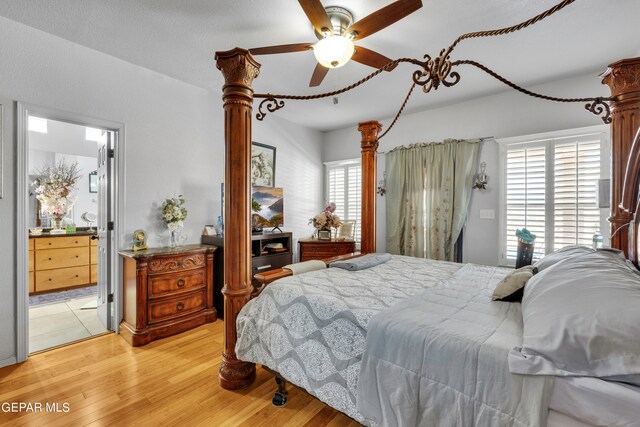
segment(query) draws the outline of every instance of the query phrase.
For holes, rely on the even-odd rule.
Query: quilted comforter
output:
[[[393,256],[389,262],[364,270],[351,272],[335,268],[315,271],[282,279],[270,284],[259,297],[246,304],[237,317],[238,340],[236,346],[236,354],[239,359],[264,365],[280,373],[286,380],[303,388],[324,402],[362,423],[369,424],[356,409],[356,389],[369,321],[372,317],[399,302],[417,294],[449,278],[460,268],[460,264],[398,256]]]

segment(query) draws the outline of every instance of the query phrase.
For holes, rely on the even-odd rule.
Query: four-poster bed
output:
[[[255,97],[264,98],[257,119],[264,119],[263,105],[269,113],[284,107],[283,99],[313,99],[313,96],[254,95],[252,83],[259,73],[260,66],[247,50],[237,48],[229,51],[216,53],[216,64],[224,76],[223,96],[225,115],[225,136],[226,150],[225,183],[226,250],[224,278],[225,324],[224,349],[220,370],[220,385],[226,389],[239,389],[249,386],[255,378],[255,365],[238,359],[236,355],[236,319],[241,309],[248,301],[253,290],[251,283],[250,176],[251,124],[252,104]],[[461,65],[473,65],[517,90],[528,95],[559,102],[588,102],[586,108],[593,113],[604,115],[603,120],[611,125],[611,207],[611,247],[623,250],[626,257],[638,265],[640,199],[638,188],[640,184],[640,71],[640,58],[626,59],[613,63],[603,75],[603,82],[611,88],[611,98],[583,98],[563,99],[533,93],[512,83],[475,61],[450,61],[449,56],[455,45],[465,38],[492,36],[512,32],[530,25],[563,8],[575,0],[565,0],[553,8],[525,23],[506,29],[489,32],[471,33],[460,38],[434,60],[427,56],[426,61],[404,58],[392,62],[356,84],[342,90],[316,96],[328,96],[348,90],[401,62],[411,63],[423,68],[413,74],[413,83],[398,115],[402,110],[416,85],[422,86],[424,92],[437,89],[440,84],[446,87],[455,85],[461,77],[451,68]],[[359,123],[358,129],[362,135],[362,253],[376,252],[375,235],[376,158],[381,124],[375,121]],[[287,272],[281,271],[265,275],[264,283],[287,276]]]

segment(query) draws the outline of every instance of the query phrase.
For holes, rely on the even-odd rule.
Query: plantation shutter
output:
[[[343,220],[356,221],[355,234],[355,238],[356,242],[360,242],[361,230],[361,166],[359,162],[353,161],[354,162],[343,163],[327,166],[327,202],[334,202],[336,205],[336,214]]]
[[[545,173],[546,149],[544,144],[538,144],[534,146],[509,148],[506,153],[506,259],[515,259],[517,252],[517,238],[515,234],[517,229],[526,228],[537,236],[535,243],[534,258],[540,258],[545,252],[545,220],[546,210]]]
[[[593,136],[588,138],[566,142],[559,142],[555,144],[554,166],[554,249],[558,249],[568,245],[591,245],[593,233],[600,229],[600,210],[595,199],[597,181],[600,177],[600,158],[601,144],[599,138]]]

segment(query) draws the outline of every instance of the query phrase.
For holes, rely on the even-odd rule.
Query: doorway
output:
[[[118,163],[117,154],[122,126],[76,115],[18,103],[18,175],[25,191],[18,187],[18,230],[25,234],[18,237],[18,361],[26,360],[27,354],[43,351],[117,330],[118,308],[117,276],[119,269],[116,263],[116,223],[118,199]],[[20,250],[20,242],[26,242],[25,252]],[[28,253],[27,262],[20,262],[24,253]]]

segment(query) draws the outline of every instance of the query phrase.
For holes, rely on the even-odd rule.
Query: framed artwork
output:
[[[97,193],[98,191],[98,184],[97,171],[94,171],[89,174],[89,192],[92,193]]]
[[[275,187],[276,150],[276,148],[274,147],[254,142],[252,143],[251,166],[251,180],[252,186]]]
[[[0,104],[0,199],[3,198],[3,106],[4,105]]]

